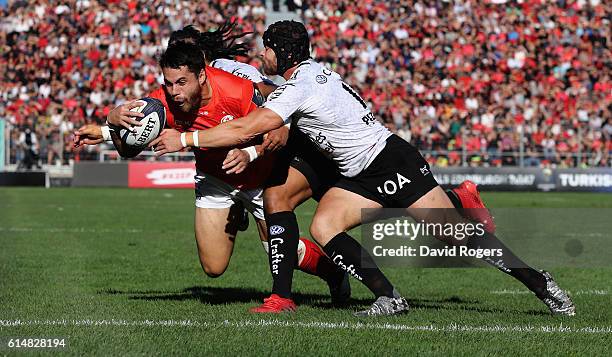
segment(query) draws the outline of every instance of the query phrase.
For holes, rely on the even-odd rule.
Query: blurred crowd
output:
[[[388,127],[417,146],[436,166],[501,166],[512,165],[570,167],[612,166],[612,57],[610,52],[612,3],[601,0],[557,1],[471,1],[443,1],[397,0],[385,1],[311,0],[303,3],[301,12],[313,42],[313,56],[341,74],[363,97]],[[265,31],[266,8],[260,0],[219,0],[195,2],[179,0],[127,1],[65,0],[9,1],[9,7],[0,10],[0,117],[10,122],[11,162],[23,160],[26,128],[36,137],[33,156],[43,163],[67,163],[71,160],[97,159],[99,147],[75,150],[71,143],[72,129],[88,122],[103,122],[110,109],[128,99],[142,97],[162,82],[156,59],[173,31],[193,23],[211,29],[231,18],[239,22],[239,31],[253,31],[251,57],[239,59],[260,67],[255,38]]]
[[[439,166],[457,165],[464,160],[475,166],[520,165],[517,152],[524,152],[524,166],[548,165],[563,166],[610,166],[611,136],[612,73],[611,36],[612,2],[595,0],[569,1],[528,0],[520,1],[474,1],[470,0],[444,1],[398,0],[382,1],[312,0],[305,15],[312,38],[315,56],[338,72],[370,102],[374,111],[387,125],[427,154],[429,161]]]
[[[11,163],[19,163],[33,154],[43,164],[66,164],[73,160],[97,159],[101,147],[72,148],[72,130],[90,122],[102,123],[111,109],[127,100],[142,97],[157,87],[163,81],[156,60],[168,41],[171,32],[195,22],[204,28],[214,29],[227,20],[238,21],[237,31],[262,34],[265,29],[265,9],[260,1],[221,0],[196,2],[187,0],[104,0],[23,0],[9,1],[8,8],[0,8],[0,117],[10,123]],[[24,137],[35,137],[26,142],[23,135],[28,128],[33,132]],[[241,59],[248,62],[257,56],[254,48],[252,58]],[[250,38],[255,49],[255,36]]]

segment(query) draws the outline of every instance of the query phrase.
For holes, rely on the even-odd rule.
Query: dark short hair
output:
[[[165,52],[160,56],[159,64],[161,68],[170,68],[177,69],[183,66],[187,66],[188,70],[198,76],[201,71],[205,68],[205,61],[204,56],[198,46],[194,44],[179,41],[169,45]]]

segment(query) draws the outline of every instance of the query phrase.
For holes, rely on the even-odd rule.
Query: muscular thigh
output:
[[[367,208],[382,208],[381,204],[350,191],[341,188],[333,187],[325,193],[320,202],[315,213],[311,227],[311,233],[313,237],[319,244],[324,245],[335,236],[339,233],[349,230],[361,224],[362,220],[362,209]]]
[[[463,217],[460,213],[454,206],[443,189],[439,185],[428,192],[406,209],[406,213],[417,221],[421,221],[429,223],[440,224],[464,224],[471,222]],[[456,244],[465,243],[454,239],[453,235],[446,235],[440,234],[435,237],[443,240],[448,243]]]
[[[195,234],[199,257],[203,267],[215,268],[216,271],[224,271],[228,264],[233,251],[234,243],[237,231],[234,215],[230,212],[231,208],[202,208],[196,207],[195,216]]]

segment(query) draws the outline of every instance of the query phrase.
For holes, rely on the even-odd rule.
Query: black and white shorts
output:
[[[312,192],[312,198],[319,201],[324,194],[340,180],[341,176],[335,163],[331,160],[325,157],[316,147],[307,136],[296,128],[292,127],[290,131],[290,135],[286,146],[278,154],[274,167],[266,185],[268,187],[280,185],[286,181],[289,165],[304,175],[308,182]]]
[[[195,177],[195,206],[199,208],[203,208],[222,209],[229,208],[237,202],[241,202],[245,209],[258,219],[264,220],[263,195],[263,189],[259,188],[247,190],[240,190],[225,182],[213,176],[198,172]]]
[[[333,186],[347,190],[379,203],[385,208],[407,208],[438,185],[430,169],[429,165],[416,148],[398,136],[393,135],[388,138],[385,147],[365,170],[353,177],[343,177]]]

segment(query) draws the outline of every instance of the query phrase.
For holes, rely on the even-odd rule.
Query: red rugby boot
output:
[[[283,298],[276,294],[273,294],[269,297],[264,299],[264,303],[261,305],[250,309],[250,312],[255,313],[273,313],[294,312],[298,309],[292,299]]]
[[[466,218],[483,224],[486,231],[490,233],[494,233],[496,228],[493,218],[483,202],[477,189],[477,185],[473,182],[469,180],[466,180],[457,187],[452,190],[457,196],[461,202],[463,209],[462,213]]]

